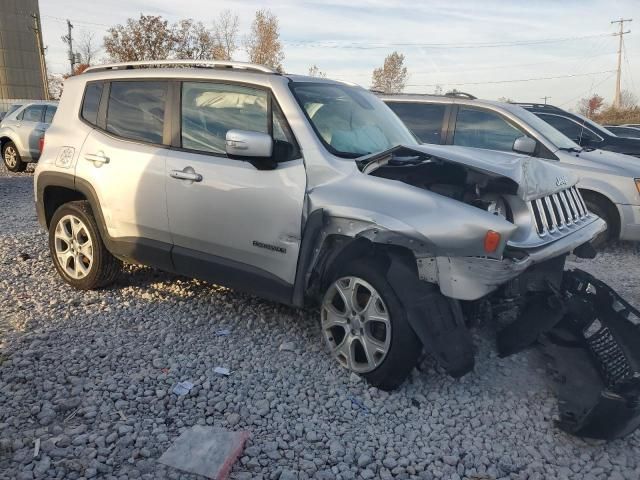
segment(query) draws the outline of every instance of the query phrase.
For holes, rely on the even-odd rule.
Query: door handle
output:
[[[109,163],[110,159],[103,152],[99,152],[95,154],[91,154],[87,153],[84,156],[85,160],[93,162],[95,164],[105,164]]]
[[[181,180],[186,180],[194,182],[201,182],[203,178],[200,174],[196,173],[191,167],[187,167],[183,170],[171,170],[169,175],[173,178]]]

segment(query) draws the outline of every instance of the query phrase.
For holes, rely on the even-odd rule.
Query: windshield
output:
[[[614,135],[613,133],[601,125],[579,114],[575,113],[574,115],[580,119],[584,124],[588,125],[593,129],[602,133],[606,135]]]
[[[581,150],[582,148],[562,133],[534,114],[522,107],[515,106],[509,110],[529,126],[543,136],[557,148],[559,149],[572,150],[572,149]]]
[[[417,141],[400,119],[380,100],[374,95],[359,87],[326,83],[305,83],[290,83],[295,97],[307,115],[320,139],[333,154],[347,158],[354,158],[365,155],[384,151],[399,145],[418,145]]]

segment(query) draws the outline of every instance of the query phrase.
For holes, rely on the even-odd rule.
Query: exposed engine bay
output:
[[[511,179],[471,168],[465,165],[454,163],[438,157],[416,152],[415,150],[400,147],[374,160],[369,159],[359,165],[362,171],[373,176],[395,180],[445,196],[482,209],[511,220],[513,217],[508,204],[501,195],[517,195],[518,184]]]

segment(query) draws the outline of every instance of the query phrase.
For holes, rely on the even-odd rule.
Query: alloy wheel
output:
[[[333,355],[341,365],[357,373],[368,373],[378,367],[384,360],[388,353],[391,339],[391,325],[389,312],[382,298],[373,286],[361,278],[350,276],[337,279],[327,290],[321,308],[321,324],[323,335]]]
[[[84,223],[77,217],[73,215],[66,215],[60,219],[55,228],[54,242],[57,261],[64,272],[70,277],[77,280],[84,278],[90,273],[93,261],[93,242],[88,229]]]
[[[5,149],[4,155],[4,159],[6,163],[9,168],[15,168],[17,164],[17,152],[13,146],[7,146]]]

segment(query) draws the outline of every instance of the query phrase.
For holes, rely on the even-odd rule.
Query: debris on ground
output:
[[[180,382],[173,388],[173,393],[179,396],[185,395],[189,393],[189,392],[194,386],[194,384],[188,381],[182,381],[184,382]]]
[[[163,454],[158,461],[163,464],[183,471],[204,476],[211,479],[220,480],[227,479],[234,464],[243,452],[245,442],[249,437],[249,433],[244,431],[239,432],[229,431],[213,427],[196,425],[181,434]]]
[[[279,347],[279,351],[286,351],[295,352],[296,348],[294,342],[289,341],[287,342],[283,342]]]
[[[220,329],[215,332],[215,336],[227,336],[231,334],[231,330],[229,329]]]
[[[215,367],[214,370],[215,373],[224,376],[229,376],[231,372],[230,371],[228,368],[224,367]]]

